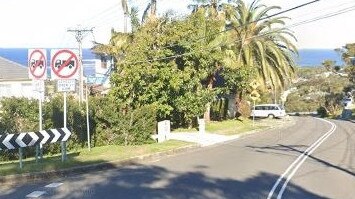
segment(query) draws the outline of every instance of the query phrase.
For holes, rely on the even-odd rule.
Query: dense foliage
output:
[[[120,105],[113,101],[105,97],[96,97],[90,99],[90,108],[89,113],[90,129],[92,146],[98,146],[111,144],[128,145],[134,145],[148,143],[154,141],[149,137],[155,132],[156,122],[156,111],[154,106],[143,106],[133,110],[120,111]],[[0,133],[5,134],[25,132],[30,132],[39,130],[38,101],[21,98],[6,98],[1,100],[0,125]],[[72,97],[68,97],[67,102],[67,126],[72,133],[67,145],[68,150],[75,150],[86,146],[87,142],[87,137],[86,114],[85,106],[81,105]],[[63,107],[63,95],[57,95],[48,101],[43,103],[43,129],[61,128],[64,126]],[[60,152],[60,143],[43,145],[44,154],[54,154]],[[0,160],[7,160],[17,158],[17,150],[6,150],[0,153]],[[26,157],[35,155],[35,147],[30,147],[24,150]]]
[[[241,0],[228,1],[226,4],[221,1],[196,1],[189,6],[192,10],[191,14],[178,18],[168,14],[161,17],[156,17],[156,7],[157,1],[151,1],[146,10],[147,16],[138,26],[136,17],[131,17],[131,23],[136,25],[131,33],[120,33],[113,31],[111,40],[109,44],[95,47],[96,52],[114,55],[117,60],[116,69],[111,78],[112,88],[110,96],[125,109],[133,110],[144,105],[154,105],[157,109],[157,120],[169,119],[177,126],[191,126],[199,116],[209,120],[211,103],[220,96],[224,94],[235,94],[238,115],[248,116],[248,107],[240,108],[248,103],[243,102],[248,91],[251,80],[259,80],[262,89],[271,89],[275,93],[280,91],[293,75],[294,64],[293,60],[296,50],[290,39],[294,36],[284,27],[286,18],[278,16],[267,20],[260,20],[266,17],[278,7],[268,7],[260,4],[256,0],[249,6]],[[216,82],[217,76],[223,77],[220,82]]]
[[[349,83],[348,79],[339,75],[336,73],[327,71],[327,68],[303,68],[298,70],[299,79],[297,83],[293,84],[295,90],[291,92],[291,93],[287,98],[286,104],[285,104],[287,112],[311,112],[318,111],[324,115],[338,115],[341,111],[342,108],[341,101],[344,96],[344,87],[348,87]]]

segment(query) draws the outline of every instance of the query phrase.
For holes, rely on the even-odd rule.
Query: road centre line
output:
[[[44,191],[35,191],[31,193],[27,195],[26,194],[26,198],[37,198],[47,193]]]
[[[64,184],[62,183],[52,183],[45,186],[47,188],[56,188]]]
[[[33,192],[27,195],[26,194],[26,198],[38,198],[45,194],[47,194],[47,192],[45,191],[33,191]],[[62,185],[64,184],[62,183],[53,183],[49,184],[43,187],[47,188],[52,189],[50,188],[54,189],[52,188],[57,188]]]
[[[271,199],[276,189],[283,179],[285,179],[285,176],[291,171],[283,185],[277,197],[277,199],[281,199],[283,193],[288,183],[291,179],[293,176],[304,162],[313,152],[316,149],[332,134],[334,133],[336,129],[336,125],[333,123],[324,119],[319,118],[315,118],[317,119],[328,123],[332,126],[330,130],[322,136],[315,142],[302,153],[286,170],[278,179],[272,188],[268,195],[267,199]]]

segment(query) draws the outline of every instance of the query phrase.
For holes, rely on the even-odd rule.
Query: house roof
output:
[[[23,80],[27,80],[29,79],[27,67],[2,57],[0,57],[0,81],[6,81]]]

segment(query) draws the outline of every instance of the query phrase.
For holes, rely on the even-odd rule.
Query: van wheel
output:
[[[275,116],[273,114],[269,114],[268,117],[268,118],[273,119]]]

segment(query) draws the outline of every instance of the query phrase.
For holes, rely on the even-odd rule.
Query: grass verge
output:
[[[28,173],[41,172],[57,170],[61,169],[65,169],[78,166],[88,165],[107,162],[114,161],[124,160],[133,157],[145,155],[155,153],[162,152],[174,149],[185,146],[191,145],[191,143],[184,142],[180,141],[170,140],[163,143],[157,143],[138,146],[111,146],[95,147],[90,150],[84,149],[74,152],[68,153],[68,159],[63,164],[61,161],[61,157],[60,155],[48,157],[44,157],[39,163],[36,163],[34,158],[28,158],[23,161],[23,169],[19,169],[19,161],[5,162],[0,163],[0,176]]]
[[[210,122],[206,125],[206,129],[208,132],[212,132],[217,134],[228,135],[234,135],[243,133],[255,130],[259,130],[275,126],[282,124],[284,120],[282,119],[258,119],[253,122],[253,120],[249,119],[244,119],[240,120],[230,120],[219,122]]]

